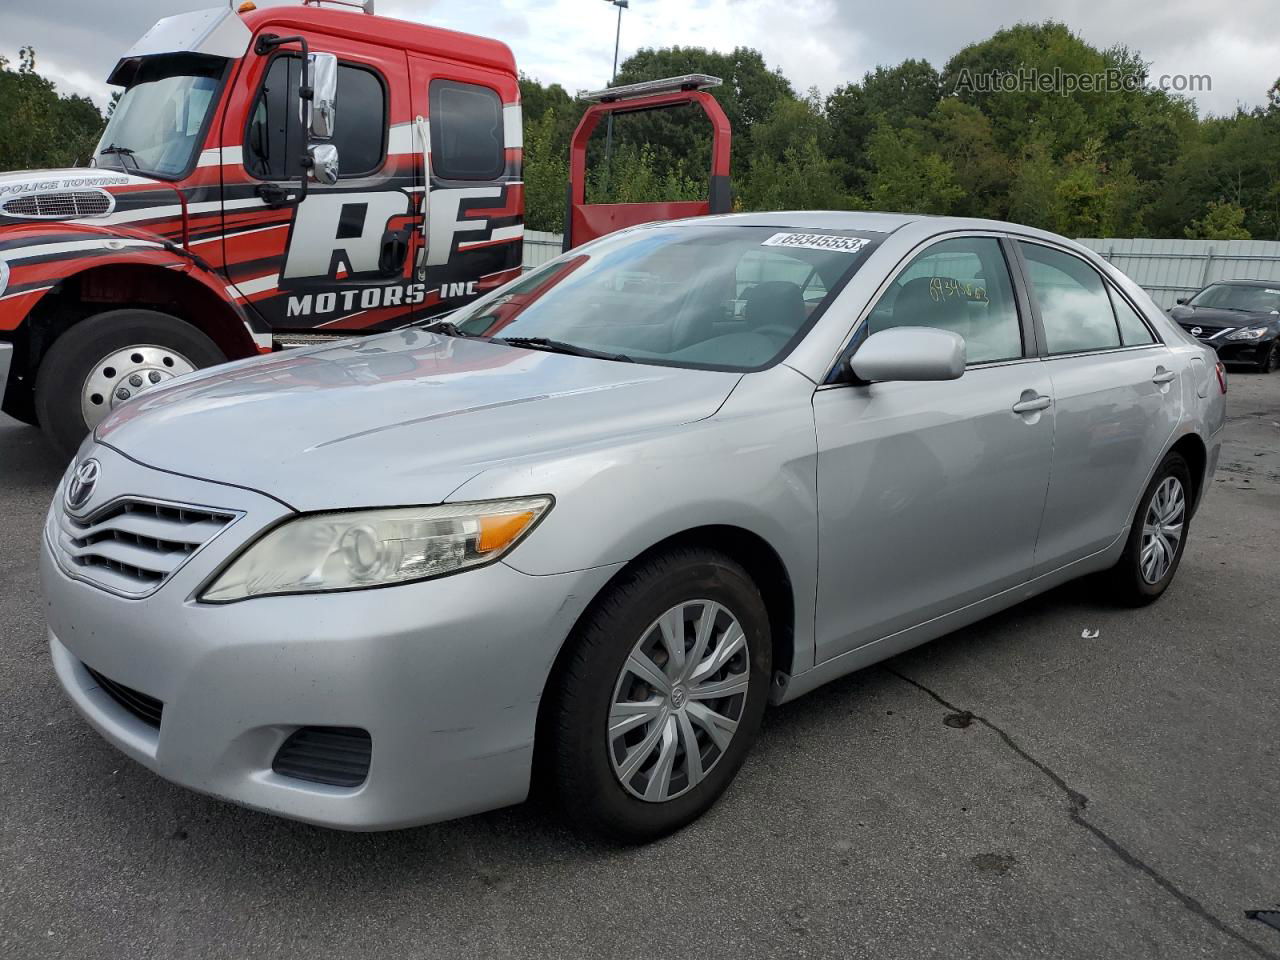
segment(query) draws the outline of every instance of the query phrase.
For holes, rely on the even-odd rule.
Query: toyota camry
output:
[[[704,218],[628,229],[569,252],[440,322],[228,364],[167,383],[116,409],[81,446],[49,508],[41,558],[53,666],[69,699],[106,740],[166,779],[252,808],[331,827],[370,831],[444,820],[523,801],[538,768],[575,824],[629,842],[659,837],[699,817],[730,785],[758,734],[765,709],[1079,576],[1093,575],[1123,603],[1149,604],[1171,585],[1218,455],[1227,384],[1213,351],[1184,333],[1131,281],[1079,244],[1031,228],[990,221],[859,213],[775,213]]]

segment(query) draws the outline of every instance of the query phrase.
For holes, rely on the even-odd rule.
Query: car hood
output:
[[[1265,323],[1276,322],[1280,317],[1267,311],[1249,312],[1217,308],[1180,305],[1171,310],[1170,315],[1175,321],[1188,326],[1200,325],[1213,329],[1256,325]]]
[[[490,465],[513,458],[574,449],[603,440],[699,420],[714,414],[741,376],[736,374],[597,360],[409,330],[242,361],[189,375],[119,408],[98,426],[96,438],[138,462],[165,470],[263,491],[300,510],[439,502]]]

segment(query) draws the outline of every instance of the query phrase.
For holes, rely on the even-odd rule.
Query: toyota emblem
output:
[[[1203,331],[1201,327],[1198,326],[1191,328],[1190,332],[1194,336],[1199,337]]]
[[[65,500],[67,507],[73,510],[80,508],[91,498],[100,475],[101,469],[100,462],[90,457],[76,467],[66,491]]]

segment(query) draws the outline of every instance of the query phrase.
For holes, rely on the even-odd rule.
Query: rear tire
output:
[[[747,573],[729,557],[707,549],[681,548],[651,558],[627,573],[594,606],[576,632],[554,696],[549,759],[559,807],[575,829],[629,844],[654,840],[683,827],[710,808],[733,780],[758,732],[768,695],[772,654],[768,613],[760,592]],[[667,636],[683,649],[674,653]]]
[[[1192,500],[1191,474],[1186,460],[1179,453],[1169,453],[1161,463],[1139,503],[1123,555],[1109,574],[1112,589],[1117,601],[1132,606],[1146,605],[1158,599],[1171,583],[1177,571],[1188,538]]]
[[[67,458],[73,455],[86,434],[114,407],[153,386],[190,371],[224,362],[226,358],[210,338],[180,318],[156,311],[132,308],[103,312],[77,323],[56,340],[39,365],[35,388],[35,409],[38,422],[54,447]]]

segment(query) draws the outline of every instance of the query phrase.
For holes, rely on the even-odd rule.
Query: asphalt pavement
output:
[[[43,513],[61,467],[35,430],[0,417],[0,957],[151,958],[669,958],[1221,958],[1280,958],[1280,932],[1245,914],[1280,906],[1280,376],[1238,373],[1230,381],[1228,438],[1218,476],[1196,520],[1177,581],[1158,604],[1138,612],[1110,606],[1089,582],[1072,584],[769,712],[760,742],[728,795],[708,816],[676,836],[643,848],[617,849],[582,841],[539,803],[394,834],[344,834],[275,819],[174,787],[118,754],[82,722],[59,691],[49,664],[34,559]]]

